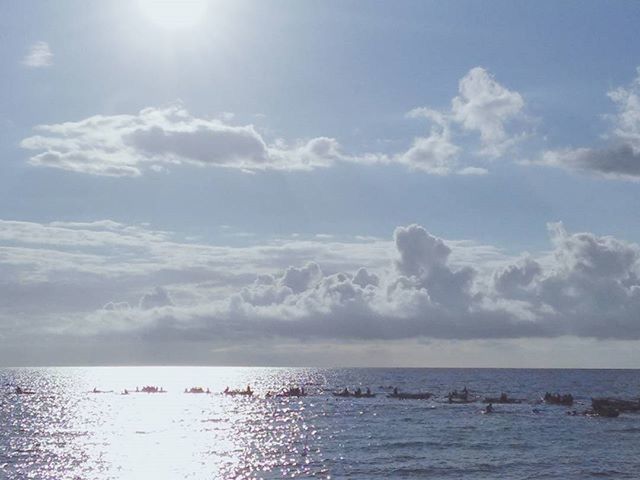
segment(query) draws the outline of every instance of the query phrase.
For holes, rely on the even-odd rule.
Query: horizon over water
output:
[[[0,479],[169,479],[382,478],[531,479],[636,478],[640,467],[640,415],[623,413],[617,419],[565,415],[569,408],[537,403],[545,392],[573,393],[578,411],[588,408],[591,397],[612,396],[631,399],[640,397],[640,369],[377,368],[237,367],[179,366],[108,367],[0,367]],[[483,402],[450,406],[444,398],[449,391],[466,387],[479,398],[505,393],[525,401],[521,404],[495,405],[495,415],[482,414]],[[265,394],[291,386],[304,386],[309,396],[298,398],[267,398]],[[386,396],[396,386],[402,392],[431,392],[435,396],[428,400],[398,400]],[[376,398],[337,398],[331,393],[345,388],[370,388]],[[132,392],[146,385],[162,387],[167,393],[120,395],[125,388]],[[221,395],[223,388],[243,389],[250,385],[255,394],[251,397]],[[212,394],[184,394],[184,389],[198,386],[211,389]],[[32,395],[15,395],[15,386],[36,392]],[[91,393],[94,388],[107,393]]]

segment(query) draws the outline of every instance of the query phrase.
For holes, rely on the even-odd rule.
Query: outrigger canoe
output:
[[[362,398],[372,398],[376,396],[376,394],[374,393],[366,393],[344,392],[333,392],[333,396],[337,397]]]
[[[519,404],[523,402],[524,401],[520,399],[508,398],[504,397],[500,396],[502,397],[488,397],[484,398],[483,402],[485,403],[502,404]]]
[[[392,393],[387,395],[388,398],[402,399],[406,399],[425,400],[430,399],[434,394],[426,392],[424,393],[405,393],[399,392],[397,393]]]
[[[237,396],[235,395],[242,396],[251,396],[253,395],[253,391],[249,390],[229,390],[227,391],[223,391],[223,394],[233,396]]]

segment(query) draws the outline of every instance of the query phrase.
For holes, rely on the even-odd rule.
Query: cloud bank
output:
[[[338,242],[287,240],[250,247],[221,247],[177,241],[171,233],[154,231],[144,226],[129,226],[110,221],[88,223],[66,223],[38,224],[22,222],[0,222],[0,282],[7,299],[0,308],[0,342],[46,335],[60,339],[81,338],[115,342],[135,339],[148,345],[172,343],[226,345],[277,338],[304,341],[381,341],[419,338],[467,340],[574,337],[604,339],[640,339],[640,246],[611,237],[567,232],[560,223],[549,224],[551,251],[512,257],[495,248],[466,241],[446,241],[416,224],[396,228],[392,240]]]

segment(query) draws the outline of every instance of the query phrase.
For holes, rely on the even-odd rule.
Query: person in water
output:
[[[344,396],[348,396],[349,395],[349,391],[348,391],[347,387],[345,387],[342,393]]]
[[[250,394],[252,392],[250,386],[251,385],[247,385],[246,392],[248,394]]]
[[[489,403],[485,409],[485,413],[491,413],[493,412],[493,408],[492,403]]]
[[[371,395],[371,391],[369,387],[367,387],[366,392],[367,395]]]
[[[398,395],[398,388],[396,387],[393,388],[393,393],[394,395]]]

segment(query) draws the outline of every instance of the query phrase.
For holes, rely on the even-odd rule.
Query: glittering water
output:
[[[640,396],[640,371],[582,370],[366,369],[316,369],[264,368],[119,367],[115,368],[53,368],[0,370],[0,479],[116,479],[387,478],[523,479],[556,478],[639,478],[640,466],[640,415],[624,414],[614,419],[566,416],[567,408],[532,404],[546,391],[571,392],[579,403],[572,408],[585,409],[591,396],[612,395],[629,398]],[[482,404],[448,405],[441,399],[449,390],[466,386],[479,394],[497,396],[502,390],[531,403],[497,406],[495,415],[481,415]],[[431,391],[437,396],[432,400],[396,400],[385,397],[390,385],[405,391]],[[299,399],[265,398],[264,393],[291,385],[304,385],[309,396]],[[335,398],[330,392],[345,387],[370,387],[377,397],[369,399]],[[248,383],[257,394],[252,398],[219,395],[225,387],[244,388]],[[131,391],[148,384],[164,387],[167,393],[120,395],[125,388]],[[184,389],[194,386],[209,387],[213,394],[184,394]],[[33,395],[15,395],[15,385],[37,392]],[[94,387],[111,393],[90,393]]]

